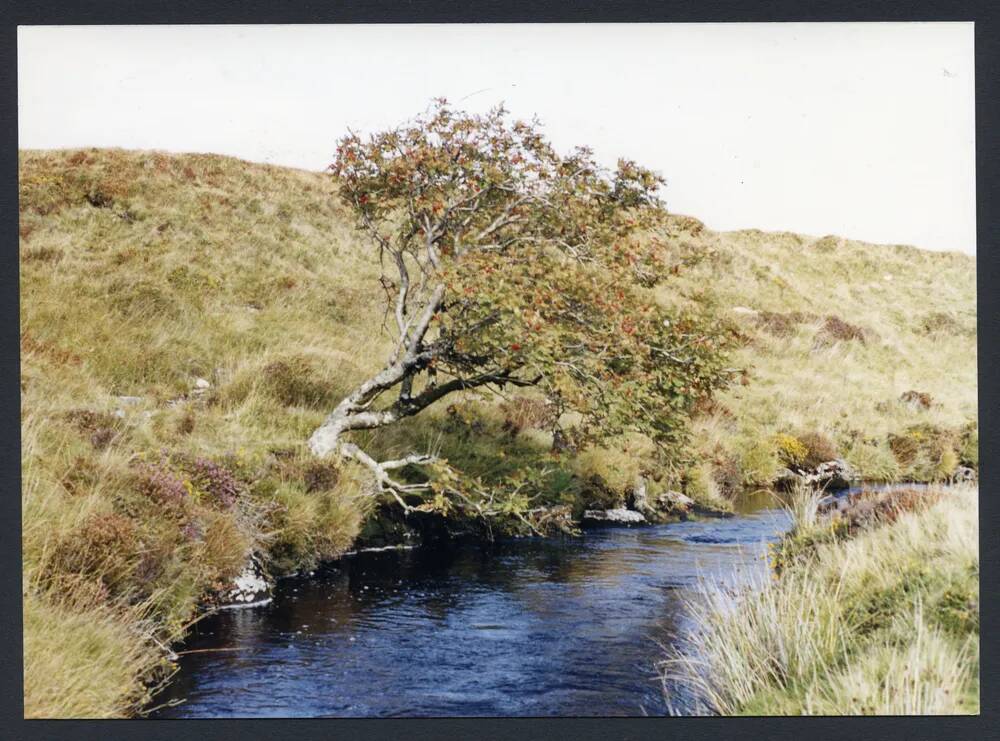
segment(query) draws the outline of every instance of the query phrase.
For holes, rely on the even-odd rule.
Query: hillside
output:
[[[387,351],[376,257],[357,240],[329,175],[249,163],[221,156],[85,150],[20,153],[21,316],[26,715],[126,715],[145,699],[141,680],[161,664],[162,644],[180,637],[203,596],[238,573],[250,549],[265,553],[275,574],[302,569],[348,550],[360,533],[373,534],[365,478],[357,471],[310,459],[303,442],[343,393],[382,364]],[[717,507],[744,487],[770,484],[783,464],[843,455],[869,480],[946,479],[960,462],[976,465],[975,260],[960,254],[759,232],[712,233],[694,219],[674,216],[667,227],[679,274],[663,290],[663,302],[696,301],[713,304],[738,327],[743,341],[730,363],[744,374],[695,419],[691,463],[665,473],[663,483]],[[532,426],[530,396],[501,404],[469,397],[372,438],[369,443],[385,452],[431,447],[485,480],[519,461],[544,461],[552,441]],[[641,463],[642,440],[627,440],[614,450],[589,451],[563,464],[540,498],[574,507],[622,500]]]

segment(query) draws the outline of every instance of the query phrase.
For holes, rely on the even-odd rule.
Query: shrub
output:
[[[845,458],[864,480],[875,482],[891,482],[897,480],[902,473],[897,459],[885,441],[869,440],[858,438],[851,445],[845,454]]]
[[[92,446],[96,449],[104,449],[119,435],[123,432],[121,421],[113,415],[88,409],[78,409],[66,413],[64,418],[88,438]]]
[[[776,448],[772,440],[756,439],[750,442],[740,451],[739,463],[742,474],[742,483],[747,486],[769,486],[775,478],[780,464]]]
[[[787,434],[779,434],[774,437],[778,458],[784,466],[799,467],[803,465],[809,453],[809,449],[804,443],[794,436]]]
[[[924,334],[935,334],[960,335],[975,334],[975,329],[974,325],[970,328],[963,324],[954,314],[942,312],[931,312],[922,317],[918,325],[918,330]]]
[[[178,456],[178,460],[190,478],[189,485],[196,498],[200,500],[206,499],[213,504],[227,509],[233,506],[240,495],[244,490],[244,486],[230,470],[224,464],[202,457],[192,457]]]
[[[890,434],[888,438],[890,448],[903,471],[904,477],[917,481],[936,481],[943,480],[951,476],[960,461],[956,450],[959,444],[958,432],[926,423],[908,427],[900,434]]]
[[[157,464],[143,463],[138,466],[137,489],[147,497],[162,504],[173,506],[179,505],[187,499],[190,494],[184,480],[179,477],[170,469],[165,461],[161,461]]]
[[[973,421],[967,424],[962,431],[959,452],[960,463],[978,470],[979,456],[979,449],[978,428],[977,423]]]
[[[121,594],[128,591],[138,561],[139,539],[135,524],[128,518],[112,512],[100,512],[91,515],[57,543],[51,556],[50,573],[56,576],[75,575],[98,580],[108,589],[110,594]]]
[[[500,410],[504,417],[502,429],[513,437],[517,436],[522,430],[531,429],[545,429],[551,426],[556,420],[556,407],[545,399],[520,395],[504,401],[500,404]]]
[[[728,499],[733,499],[742,491],[743,481],[739,458],[720,450],[712,460],[712,477],[721,496]]]
[[[889,446],[898,463],[902,466],[908,466],[914,462],[920,451],[920,441],[909,435],[890,434],[888,438]]]
[[[834,315],[828,315],[814,339],[814,348],[828,347],[839,342],[856,341],[865,344],[876,337],[874,332],[849,323]]]
[[[300,355],[295,355],[269,362],[261,371],[261,384],[266,393],[284,406],[328,407],[336,401],[336,394],[330,383],[319,371],[315,361],[308,357]]]
[[[22,261],[27,262],[57,262],[62,259],[64,252],[59,249],[51,247],[41,247],[37,248],[23,250],[21,254]]]
[[[914,409],[921,409],[925,410],[930,408],[933,402],[932,396],[928,393],[911,390],[903,393],[900,397],[900,401]]]
[[[796,311],[784,313],[765,311],[759,311],[754,318],[755,323],[761,328],[778,337],[787,337],[794,333],[796,327],[803,322],[815,320],[815,316]]]
[[[837,446],[830,438],[819,432],[814,431],[800,434],[798,437],[799,441],[808,451],[802,464],[807,468],[815,468],[821,464],[839,458],[839,452]]]
[[[340,477],[340,466],[334,462],[312,461],[306,466],[303,476],[306,493],[328,491],[334,488]]]

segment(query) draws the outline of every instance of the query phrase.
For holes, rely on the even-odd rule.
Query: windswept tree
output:
[[[357,216],[358,227],[378,254],[383,270],[380,283],[387,296],[386,325],[395,342],[383,369],[347,394],[310,438],[313,454],[349,457],[370,468],[380,487],[408,509],[432,492],[460,494],[455,472],[440,476],[444,468],[431,456],[417,451],[400,459],[378,461],[350,440],[350,432],[392,425],[459,391],[484,387],[535,387],[554,405],[552,434],[579,447],[630,430],[642,432],[667,452],[681,441],[690,408],[724,381],[719,337],[694,317],[672,316],[655,302],[651,288],[668,275],[661,248],[650,232],[665,213],[657,195],[661,177],[624,159],[613,172],[600,167],[586,148],[560,156],[540,133],[538,122],[511,121],[501,106],[482,116],[456,112],[441,99],[424,115],[403,126],[364,138],[352,133],[340,140],[333,169],[343,200]],[[416,467],[439,476],[402,479],[398,469]]]

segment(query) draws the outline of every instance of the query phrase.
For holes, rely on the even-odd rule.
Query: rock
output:
[[[731,311],[736,314],[745,315],[752,317],[756,317],[759,313],[759,312],[751,308],[742,306],[736,306],[731,308]]]
[[[804,483],[803,478],[803,474],[798,473],[787,468],[780,468],[775,475],[773,483],[776,489],[787,490],[794,488],[798,483]]]
[[[852,467],[842,458],[822,463],[810,474],[806,476],[806,483],[831,491],[849,488],[859,477]]]
[[[694,500],[680,492],[669,490],[660,495],[659,500],[659,504],[668,503],[673,510],[690,510],[694,505]]]
[[[211,386],[210,381],[200,377],[195,379],[193,388],[191,393],[195,395],[203,395]]]
[[[601,524],[620,525],[643,524],[647,522],[646,518],[642,513],[624,508],[614,508],[616,509],[598,510],[587,510],[583,513],[582,522],[585,524]]]
[[[788,490],[800,485],[804,485],[831,491],[835,491],[850,488],[859,478],[853,468],[845,461],[841,459],[836,459],[819,464],[815,469],[797,470],[786,468],[779,469],[774,480],[775,487],[784,490]]]
[[[629,498],[628,505],[630,509],[640,512],[644,512],[650,509],[647,492],[646,483],[644,477],[638,476]]]
[[[952,477],[953,481],[957,483],[974,483],[977,479],[977,472],[972,468],[965,466],[959,466],[955,471]]]
[[[229,608],[265,603],[271,601],[271,591],[273,584],[266,572],[258,556],[254,553],[249,559],[241,574],[234,580],[231,588],[222,594],[220,607]]]
[[[627,500],[627,509],[643,515],[647,522],[665,522],[691,510],[694,506],[694,501],[682,493],[675,491],[666,491],[652,497],[649,495],[644,477],[639,477]]]
[[[143,397],[137,396],[117,396],[116,399],[120,404],[128,406],[139,404],[143,401]]]

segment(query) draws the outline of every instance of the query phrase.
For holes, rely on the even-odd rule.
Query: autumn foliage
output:
[[[538,122],[511,121],[502,106],[480,116],[457,112],[441,99],[424,115],[403,126],[366,137],[352,133],[341,139],[333,169],[343,201],[357,214],[358,226],[381,257],[387,305],[385,327],[398,341],[384,371],[342,402],[312,440],[314,452],[343,451],[341,432],[378,427],[416,413],[449,393],[475,387],[535,386],[555,408],[551,433],[579,448],[631,430],[646,434],[667,455],[682,443],[690,409],[725,382],[722,332],[706,313],[671,314],[655,300],[653,288],[670,274],[662,245],[655,236],[665,212],[658,195],[662,177],[630,161],[620,160],[613,171],[603,168],[585,147],[560,156],[541,134]]]

